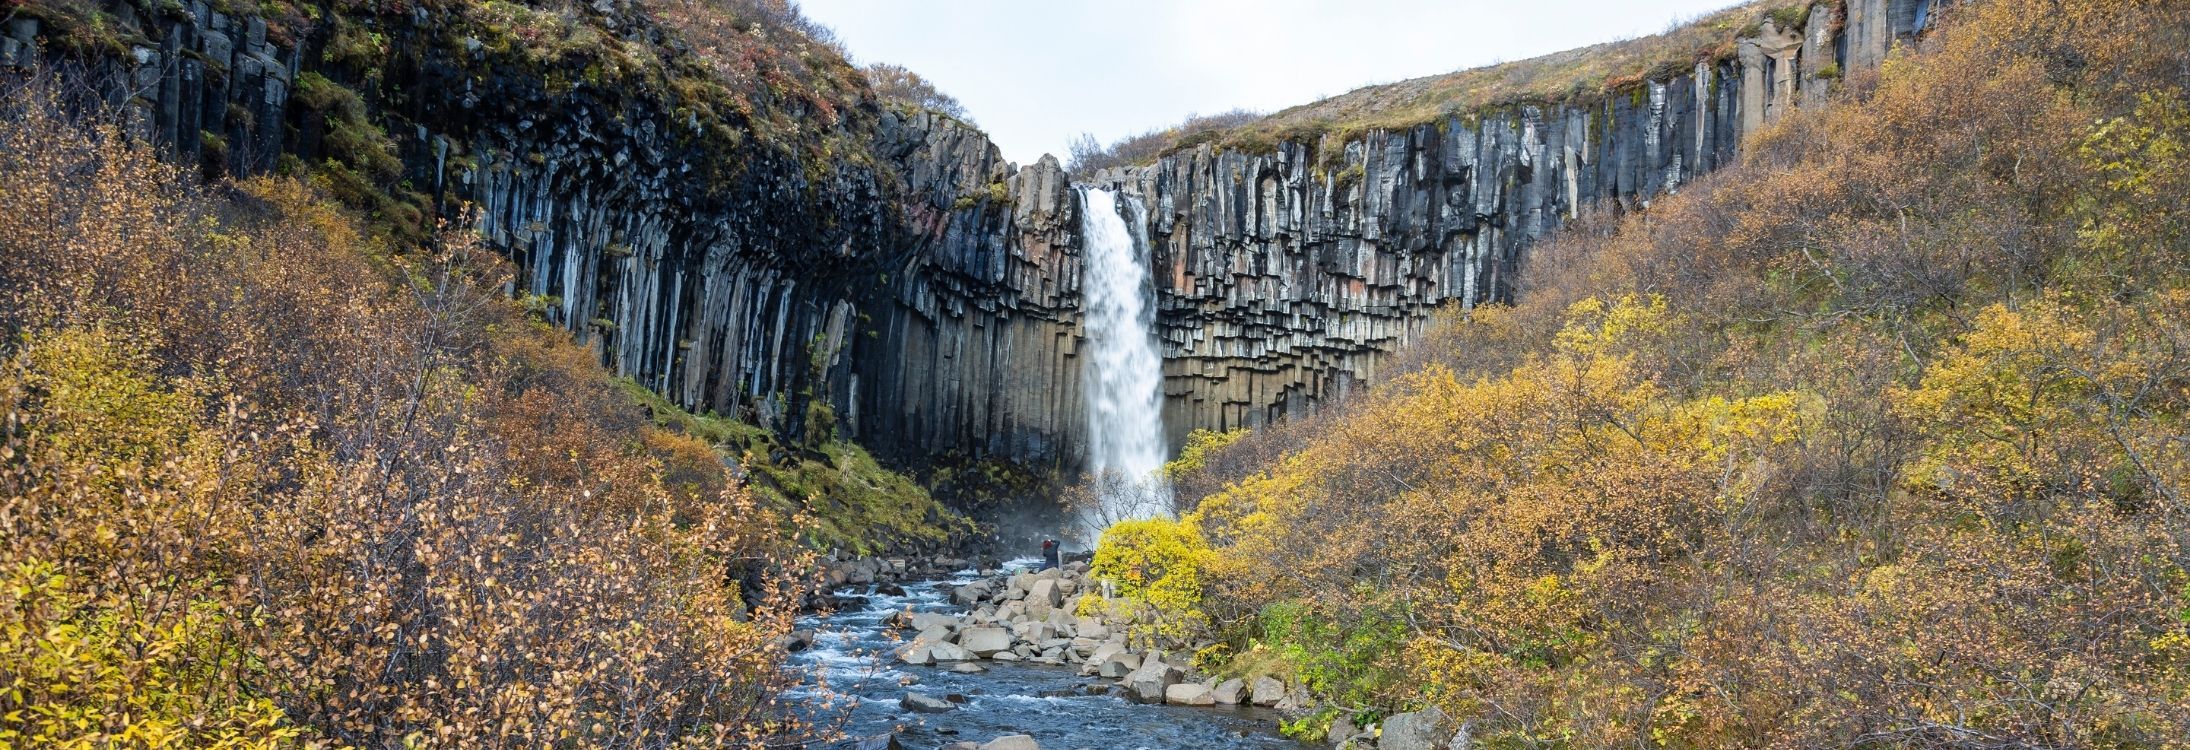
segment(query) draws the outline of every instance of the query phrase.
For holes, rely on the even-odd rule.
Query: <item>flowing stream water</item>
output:
[[[807,617],[800,626],[818,630],[814,646],[793,656],[793,663],[806,666],[825,679],[828,690],[849,701],[846,732],[855,738],[894,732],[909,750],[928,750],[961,741],[983,742],[1007,734],[1029,734],[1046,750],[1097,748],[1104,750],[1172,750],[1190,748],[1257,750],[1306,750],[1310,747],[1276,734],[1275,714],[1265,709],[1225,707],[1207,708],[1135,704],[1115,695],[1086,695],[1085,686],[1114,681],[1079,676],[1077,666],[1049,666],[983,661],[986,673],[960,674],[943,667],[907,666],[891,655],[899,644],[885,618],[902,609],[926,612],[955,612],[947,592],[979,578],[971,569],[952,579],[904,584],[905,596],[884,596],[865,586],[838,591],[841,608],[831,615]],[[945,714],[917,714],[902,709],[898,702],[910,690],[933,696],[962,695],[967,701]],[[821,688],[810,688],[797,697],[817,704],[824,695]],[[1007,563],[1006,570],[1026,570],[1038,562],[1030,558]]]
[[[1090,351],[1083,365],[1089,436],[1088,471],[1102,482],[1102,506],[1083,520],[1096,530],[1114,521],[1167,514],[1171,509],[1169,488],[1156,474],[1167,457],[1161,415],[1162,362],[1152,330],[1154,321],[1153,289],[1146,258],[1144,210],[1136,198],[1123,199],[1110,190],[1082,188],[1082,208],[1084,327]]]

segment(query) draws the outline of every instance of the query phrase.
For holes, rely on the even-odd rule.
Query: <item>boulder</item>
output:
[[[951,614],[914,612],[904,618],[907,625],[911,629],[924,632],[939,628],[946,629],[955,629],[961,625],[960,618]]]
[[[1184,674],[1177,668],[1159,661],[1148,661],[1124,680],[1129,698],[1142,703],[1159,703],[1163,701],[1168,688],[1181,682]]]
[[[1037,612],[1044,615],[1060,606],[1063,601],[1062,593],[1058,588],[1058,581],[1052,578],[1045,578],[1034,582],[1029,588],[1027,599],[1030,612]]]
[[[849,739],[830,746],[834,750],[903,750],[903,746],[894,734],[879,734],[871,736]]]
[[[1012,662],[1020,661],[1023,657],[1019,654],[1013,651],[1001,651],[993,654],[990,658],[997,661]]]
[[[1286,695],[1286,689],[1283,683],[1272,677],[1264,676],[1256,679],[1252,685],[1251,694],[1251,701],[1254,706],[1263,707],[1272,707],[1283,701]]]
[[[918,713],[943,713],[954,710],[955,706],[946,700],[908,691],[900,702],[901,708]]]
[[[787,652],[796,652],[805,650],[814,644],[816,635],[814,630],[802,629],[793,631],[779,638],[777,643]]]
[[[1128,677],[1139,670],[1143,662],[1141,655],[1121,651],[1112,654],[1097,663],[1097,674],[1103,677],[1115,679],[1122,679]]]
[[[976,658],[966,649],[958,645],[950,643],[939,643],[931,646],[930,653],[933,660],[939,662],[959,662],[966,661]]]
[[[1178,683],[1164,688],[1164,702],[1171,705],[1208,706],[1216,704],[1210,687],[1200,683]]]
[[[1212,697],[1217,704],[1226,705],[1236,705],[1242,702],[1243,697],[1245,697],[1246,685],[1243,680],[1236,678],[1226,680],[1218,684],[1212,691]]]
[[[1013,638],[1010,632],[1000,628],[969,628],[959,635],[959,645],[978,657],[987,658],[1010,649],[1013,643]]]
[[[968,674],[987,672],[987,668],[977,663],[970,661],[963,661],[952,666],[950,671],[957,673]]]
[[[1341,746],[1349,740],[1355,737],[1361,730],[1353,722],[1350,716],[1343,713],[1333,719],[1326,734],[1326,741],[1333,746]]]
[[[1075,632],[1078,636],[1098,641],[1106,639],[1110,634],[1110,629],[1101,622],[1093,618],[1085,617],[1078,617],[1075,622]]]
[[[1432,706],[1421,711],[1392,715],[1383,723],[1378,742],[1378,750],[1445,750],[1447,742],[1455,730],[1450,720],[1439,708]]]
[[[1020,734],[1001,736],[979,746],[977,750],[1039,750],[1039,744],[1029,735]]]

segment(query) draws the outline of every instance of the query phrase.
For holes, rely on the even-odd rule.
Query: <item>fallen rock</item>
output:
[[[1143,663],[1141,655],[1121,651],[1113,653],[1100,662],[1096,673],[1103,677],[1118,679],[1125,678],[1139,670]]]
[[[1383,723],[1378,742],[1378,750],[1445,750],[1445,742],[1454,734],[1454,728],[1446,714],[1439,708],[1432,706],[1421,711],[1392,715]]]
[[[1208,686],[1200,683],[1178,683],[1164,688],[1164,702],[1173,705],[1200,706],[1210,706],[1216,703]]]
[[[1007,651],[1012,647],[1013,638],[1009,631],[999,628],[984,628],[969,628],[960,634],[958,641],[960,646],[978,657],[987,658],[999,652]]]
[[[1217,704],[1226,705],[1236,705],[1242,702],[1247,687],[1243,680],[1235,678],[1226,680],[1218,684],[1212,691],[1212,697]]]
[[[1251,701],[1254,706],[1263,707],[1272,707],[1283,701],[1286,695],[1285,685],[1277,679],[1268,676],[1264,676],[1256,679],[1253,684]]]
[[[930,654],[933,660],[939,662],[949,661],[958,662],[968,661],[975,658],[968,650],[958,645],[946,642],[936,644],[930,648]]]
[[[1125,679],[1125,685],[1128,692],[1128,697],[1142,703],[1158,703],[1163,702],[1168,688],[1180,682],[1184,678],[1182,672],[1177,668],[1159,661],[1148,661]]]
[[[999,737],[979,746],[977,750],[1040,750],[1037,742],[1029,735],[1019,734],[1021,735],[1007,735]]]
[[[792,631],[778,639],[778,644],[787,652],[799,652],[811,647],[814,643],[816,635],[814,631],[801,629]]]
[[[1046,578],[1036,581],[1029,587],[1027,598],[1029,612],[1046,617],[1048,613],[1061,605],[1063,600],[1062,593],[1058,588],[1058,581],[1053,578]]]
[[[832,750],[903,750],[903,747],[894,734],[880,734],[861,738],[849,739],[831,746]]]
[[[944,713],[955,709],[954,705],[948,701],[919,693],[907,692],[900,702],[900,708],[918,713]]]

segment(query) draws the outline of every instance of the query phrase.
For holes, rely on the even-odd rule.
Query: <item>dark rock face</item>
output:
[[[402,154],[406,176],[443,206],[469,202],[481,236],[521,267],[513,288],[598,352],[604,364],[692,409],[734,414],[789,432],[825,403],[841,431],[903,465],[948,457],[1007,459],[1062,473],[1076,468],[1085,438],[1080,366],[1078,209],[1071,179],[1052,157],[1022,168],[1005,162],[981,133],[950,118],[864,106],[841,130],[866,147],[855,159],[705,142],[671,102],[589,86],[553,88],[520,75],[482,75],[499,64],[473,45],[437,43],[450,33],[423,10],[374,20],[394,42],[374,116]],[[1735,158],[1740,138],[1795,106],[1821,101],[1836,72],[1876,66],[1893,40],[1920,29],[1933,0],[1820,0],[1800,30],[1763,25],[1731,58],[1644,83],[1591,104],[1497,107],[1402,131],[1373,131],[1351,142],[1282,143],[1270,154],[1196,148],[1145,166],[1080,177],[1137,195],[1147,207],[1165,367],[1165,424],[1175,446],[1192,428],[1236,428],[1307,412],[1375,377],[1380,358],[1418,335],[1439,307],[1508,299],[1532,242],[1582,214],[1630,211]],[[312,158],[318,146],[291,93],[322,57],[269,41],[264,21],[218,13],[201,0],[152,18],[117,0],[103,3],[134,39],[123,54],[95,63],[139,133],[189,162],[204,159],[214,137],[228,172],[265,172],[286,152]],[[0,28],[0,65],[26,67],[38,61],[39,20],[23,16]]]

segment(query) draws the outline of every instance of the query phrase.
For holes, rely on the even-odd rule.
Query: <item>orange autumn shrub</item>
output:
[[[452,233],[432,248],[397,247],[293,180],[200,185],[104,124],[71,114],[47,88],[15,86],[0,103],[0,392],[0,539],[0,745],[34,747],[753,747],[794,741],[817,732],[781,696],[797,680],[779,645],[808,586],[809,555],[790,542],[792,522],[746,496],[720,460],[697,461],[690,446],[649,436],[644,417],[585,355],[499,295],[505,266]]]

